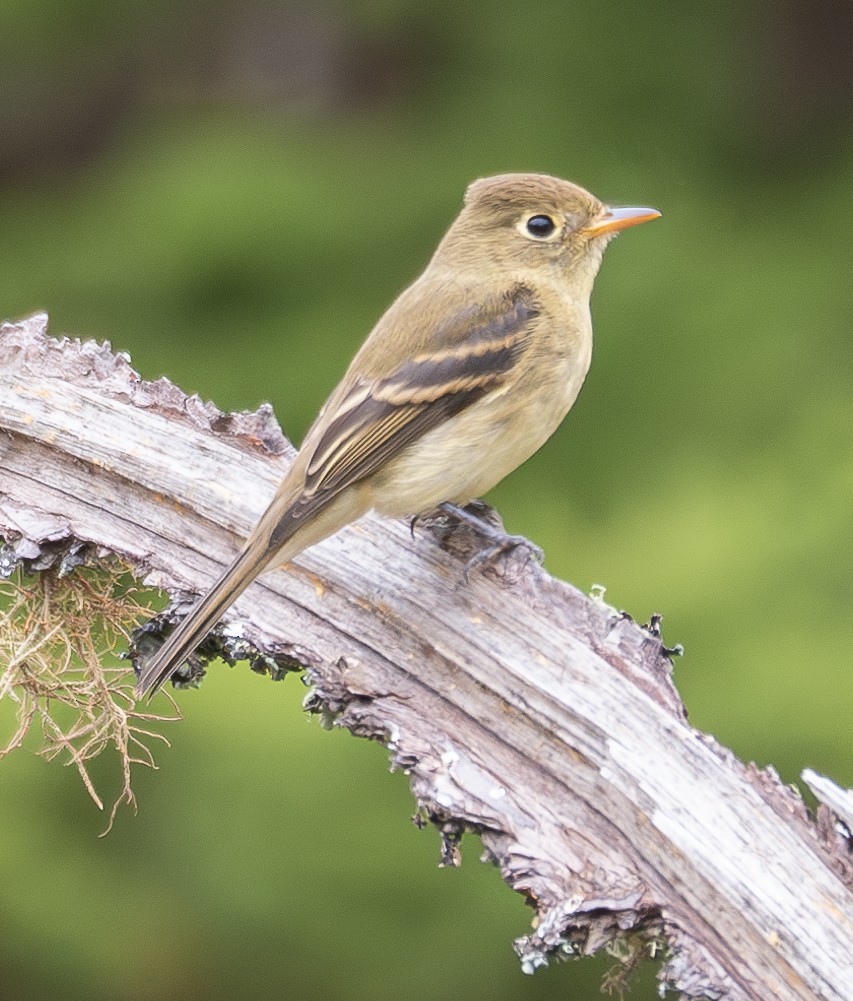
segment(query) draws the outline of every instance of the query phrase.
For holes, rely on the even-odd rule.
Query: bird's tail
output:
[[[151,695],[174,674],[228,608],[270,560],[271,554],[268,546],[250,543],[239,553],[206,595],[192,610],[169,637],[164,644],[141,669],[137,683],[137,696]]]
[[[146,665],[141,668],[137,684],[137,696],[151,695],[170,678],[227,609],[260,573],[274,563],[286,564],[306,548],[325,538],[366,512],[370,506],[369,494],[351,488],[340,492],[329,491],[304,500],[300,473],[286,477],[269,506],[251,533],[243,548],[201,601],[180,624]],[[291,474],[298,468],[294,463]]]

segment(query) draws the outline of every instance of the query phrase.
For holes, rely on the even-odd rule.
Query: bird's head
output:
[[[578,294],[588,296],[607,242],[622,229],[659,217],[661,212],[650,208],[610,208],[589,192],[573,183],[546,175],[514,173],[475,180],[467,189],[464,208],[436,252],[451,267],[465,270],[468,266],[479,268],[489,261],[501,268],[545,270],[574,285]]]

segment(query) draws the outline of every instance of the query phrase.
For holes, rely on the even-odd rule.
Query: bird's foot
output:
[[[488,541],[488,545],[469,559],[463,572],[464,581],[469,584],[471,571],[490,564],[502,555],[519,550],[525,550],[528,562],[531,558],[541,565],[545,559],[541,549],[525,537],[506,533],[500,523],[495,523],[495,511],[481,501],[475,501],[464,507],[446,503],[440,504],[440,510],[473,529],[480,536]]]

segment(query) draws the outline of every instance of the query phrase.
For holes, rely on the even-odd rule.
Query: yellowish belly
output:
[[[556,359],[540,373],[530,373],[529,385],[514,385],[511,389],[490,394],[457,416],[427,434],[376,475],[371,485],[375,510],[383,514],[398,517],[425,512],[446,501],[463,504],[487,492],[540,448],[558,427],[577,397],[589,366],[592,338],[572,360]],[[537,388],[536,379],[541,381],[541,390]]]

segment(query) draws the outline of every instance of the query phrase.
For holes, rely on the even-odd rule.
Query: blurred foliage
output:
[[[847,0],[748,2],[712,7],[663,1],[653,6],[382,0],[153,2],[0,0],[0,316],[50,310],[53,332],[111,339],[148,379],[162,374],[229,409],[273,401],[285,431],[297,441],[375,318],[424,264],[473,177],[513,169],[551,172],[581,182],[609,201],[657,205],[665,219],[621,237],[609,251],[595,294],[596,356],[587,385],[561,433],[491,496],[509,525],[544,546],[549,569],[585,588],[602,581],[611,602],[642,618],[663,611],[667,639],[687,646],[675,677],[694,721],[747,759],[774,763],[791,782],[806,764],[853,785],[850,749],[853,516],[851,235],[844,209],[853,199],[853,10]],[[462,870],[434,872],[438,837],[407,824],[414,807],[402,776],[386,777],[382,749],[320,728],[298,716],[299,684],[278,685],[222,669],[180,700],[187,716],[158,757],[162,771],[137,779],[140,814],[121,814],[110,837],[97,840],[102,820],[73,776],[20,753],[1,770],[0,997],[126,999],[255,996],[537,998],[596,997],[606,959],[521,976],[508,941],[526,930],[529,913],[466,839]],[[98,759],[97,788],[121,790],[120,768]],[[651,967],[634,986],[633,998],[657,997]],[[12,716],[0,715],[0,746],[15,732]]]

